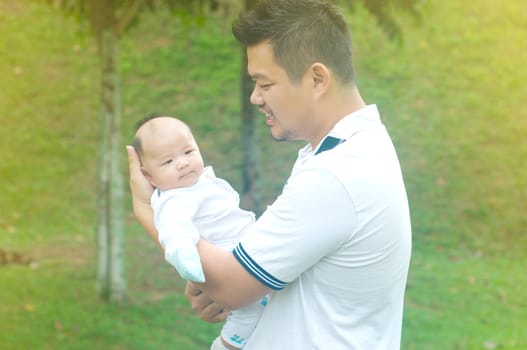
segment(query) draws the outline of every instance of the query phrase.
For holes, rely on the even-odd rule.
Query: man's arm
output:
[[[161,250],[164,252],[163,248],[159,242],[158,238],[158,234],[154,224],[154,214],[150,204],[150,198],[154,189],[151,184],[141,171],[139,159],[137,154],[132,146],[126,146],[129,163],[130,186],[132,197],[133,211],[136,218],[141,225]]]
[[[241,265],[231,252],[225,250],[217,247],[205,240],[201,240],[198,244],[198,248],[205,273],[206,283],[195,285],[213,300],[229,310],[237,309],[247,305],[260,299],[271,291],[271,290],[256,279]]]

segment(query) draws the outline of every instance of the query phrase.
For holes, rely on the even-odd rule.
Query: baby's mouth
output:
[[[187,172],[187,173],[180,175],[179,178],[180,179],[184,178],[191,174],[193,172]]]

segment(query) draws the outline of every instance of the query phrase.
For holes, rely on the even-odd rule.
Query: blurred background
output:
[[[120,125],[113,135],[105,135],[103,119],[107,112],[101,87],[103,61],[94,33],[76,11],[75,1],[0,0],[0,301],[0,349],[207,349],[221,326],[204,323],[194,315],[182,293],[184,284],[134,219],[131,210],[124,145],[131,141],[135,122],[151,111],[180,117],[193,127],[206,162],[239,191],[244,192],[244,138],[242,118],[242,54],[229,29],[238,2],[226,1],[227,6],[187,15],[186,8],[154,6],[162,1],[152,1],[152,10],[144,9],[119,38],[115,72],[119,85]],[[413,3],[421,14],[419,21],[405,8],[388,7],[400,33],[393,33],[393,23],[383,22],[361,1],[346,10],[352,30],[358,85],[367,103],[376,103],[398,150],[406,182],[412,214],[414,249],[406,296],[402,349],[527,349],[527,231],[527,108],[527,1],[476,0],[469,2],[445,0]],[[100,205],[98,181],[101,166],[100,151],[108,146],[104,140],[117,140],[118,179],[123,183],[121,246],[117,297],[100,279]],[[260,115],[256,114],[252,148],[259,174],[255,188],[262,209],[280,193],[301,143],[273,143]],[[249,208],[255,203],[245,195],[241,204]]]

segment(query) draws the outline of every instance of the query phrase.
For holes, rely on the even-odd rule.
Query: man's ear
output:
[[[329,70],[324,64],[320,63],[315,63],[310,66],[311,75],[313,82],[313,86],[318,96],[323,95],[328,88],[330,83],[331,72]]]

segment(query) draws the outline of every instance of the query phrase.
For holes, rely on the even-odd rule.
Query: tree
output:
[[[263,211],[259,188],[259,156],[258,141],[256,133],[256,126],[255,109],[250,102],[250,97],[254,84],[251,78],[247,72],[247,57],[245,48],[242,48],[241,57],[242,55],[240,76],[241,88],[241,131],[242,153],[242,194],[248,201],[248,205],[258,216]],[[258,0],[244,0],[244,9],[247,10],[255,6]]]
[[[97,231],[96,235],[97,271],[97,289],[103,299],[122,302],[126,294],[126,280],[124,276],[123,238],[123,214],[124,210],[123,201],[124,193],[120,162],[121,147],[120,128],[121,123],[120,88],[118,73],[118,41],[120,36],[136,16],[143,1],[89,0],[54,0],[53,5],[80,19],[81,23],[88,22],[96,42],[100,65],[100,72],[101,138],[98,152],[99,156],[97,200]],[[121,15],[117,16],[118,11]]]
[[[87,22],[96,41],[100,63],[101,81],[100,97],[101,109],[101,136],[99,152],[98,185],[97,193],[98,219],[96,238],[97,246],[97,289],[103,299],[119,302],[123,301],[126,295],[126,281],[124,275],[123,234],[124,206],[123,200],[124,196],[123,181],[120,164],[123,151],[120,138],[121,126],[121,100],[118,70],[119,39],[128,28],[138,20],[139,16],[144,9],[155,10],[165,7],[169,8],[174,14],[182,16],[192,15],[202,19],[208,9],[219,5],[218,0],[202,0],[198,1],[182,0],[52,0],[53,6],[77,17],[82,23]]]

